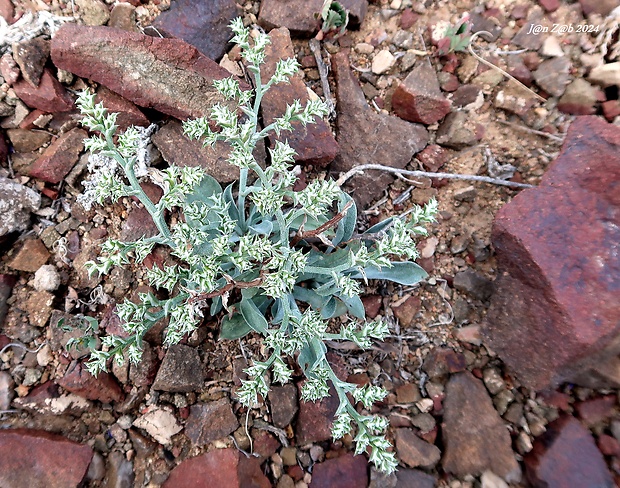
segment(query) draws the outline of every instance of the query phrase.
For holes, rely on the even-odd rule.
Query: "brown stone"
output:
[[[105,27],[90,27],[73,24],[65,24],[58,31],[52,41],[51,55],[55,65],[82,77],[94,80],[136,104],[140,106],[155,109],[182,120],[192,117],[208,116],[213,105],[226,102],[213,86],[213,81],[229,77],[230,73],[202,54],[194,47],[178,39],[154,38],[146,35]]]
[[[337,137],[340,147],[340,153],[331,165],[333,171],[346,172],[356,166],[366,164],[383,164],[403,169],[410,162],[414,154],[423,149],[428,141],[428,133],[423,126],[407,122],[397,117],[376,113],[367,103],[364,94],[350,69],[347,54],[338,53],[332,57],[332,64],[337,84],[338,115],[337,122],[338,133]],[[372,201],[381,196],[394,177],[384,172],[356,176],[350,179],[346,186],[350,189],[360,208],[364,208]]]
[[[330,126],[323,119],[315,119],[315,123],[304,126],[299,122],[294,122],[292,131],[283,132],[280,137],[272,136],[271,145],[275,144],[275,140],[287,141],[296,152],[295,160],[299,163],[320,166],[325,166],[335,158],[339,150],[338,145],[332,134]],[[289,83],[281,83],[272,87],[263,97],[261,108],[265,125],[269,125],[284,114],[288,105],[298,99],[304,106],[309,100],[307,89],[300,72],[291,78]],[[288,28],[278,28],[270,32],[271,45],[266,48],[266,62],[261,68],[261,75],[264,80],[269,80],[275,71],[277,62],[282,59],[291,58],[295,56]]]
[[[217,449],[182,462],[171,471],[170,475],[164,484],[162,488],[196,488],[207,484],[212,487],[241,488],[271,488],[271,484],[261,471],[259,459],[253,458],[247,458],[235,449],[230,448],[226,449]]]
[[[295,425],[295,437],[298,445],[303,445],[311,443],[326,441],[332,438],[331,431],[331,426],[334,416],[339,405],[339,401],[333,386],[330,386],[330,391],[328,396],[316,402],[308,401],[299,401],[299,411]],[[301,384],[298,384],[299,395],[301,398]]]
[[[194,46],[207,57],[216,61],[222,58],[226,52],[226,48],[233,34],[229,27],[230,22],[239,15],[235,0],[178,0],[171,3],[170,8],[159,15],[153,23],[158,32],[167,37],[176,37]]]
[[[76,362],[74,366],[70,367],[63,377],[57,383],[66,390],[90,400],[97,400],[103,403],[120,402],[124,396],[120,387],[116,380],[110,374],[102,372],[96,377],[90,374],[82,363]]]
[[[271,408],[272,423],[279,428],[285,428],[291,423],[298,410],[298,403],[297,388],[291,383],[281,386],[272,386],[268,394],[269,403]]]
[[[95,99],[96,103],[103,103],[109,113],[118,113],[116,123],[120,132],[124,131],[131,126],[138,126],[147,127],[150,122],[138,107],[133,103],[108,89],[104,86],[100,86],[97,91]]]
[[[107,26],[131,32],[141,32],[137,26],[136,21],[135,7],[128,3],[116,3],[113,7],[110,13],[110,18]]]
[[[570,488],[574,487],[587,488],[611,488],[615,486],[603,457],[589,431],[582,426],[579,421],[571,417],[563,417],[549,424],[546,432],[535,441],[533,450],[524,458],[527,478],[534,488]]]
[[[442,95],[434,68],[428,62],[421,62],[412,70],[402,83],[397,86],[392,98],[392,106],[395,114],[405,120],[430,125],[444,118],[450,111],[451,103]]]
[[[448,347],[442,347],[431,350],[424,360],[422,368],[429,376],[431,378],[443,376],[448,374],[460,372],[465,370],[467,366],[466,357],[461,353],[459,353]]]
[[[72,110],[74,107],[73,99],[47,67],[43,72],[39,84],[36,88],[23,78],[12,85],[17,96],[29,107],[39,109],[47,113],[64,112]]]
[[[7,429],[0,431],[0,486],[14,488],[77,488],[81,483],[87,471],[94,452],[87,446],[73,442],[61,436],[40,430],[22,429]]]
[[[22,77],[35,88],[38,87],[42,76],[44,68],[50,53],[50,41],[38,36],[37,38],[29,39],[13,45],[13,57],[19,66],[21,71]]]
[[[324,461],[324,462],[315,464],[312,473],[312,481],[309,486],[312,488],[330,488],[334,487],[343,488],[358,488],[368,486],[368,473],[367,475],[368,463],[364,456],[358,455],[357,457],[349,453],[342,456]]]
[[[477,143],[481,140],[484,133],[484,128],[472,123],[466,113],[462,111],[456,111],[447,115],[441,124],[437,132],[436,142],[440,145],[459,150]]]
[[[558,103],[557,107],[561,112],[574,115],[591,115],[596,113],[596,104],[598,100],[598,90],[588,82],[582,78],[577,78],[567,86],[565,91]]]
[[[432,468],[438,463],[441,457],[441,452],[436,446],[427,442],[416,435],[412,429],[401,428],[396,430],[395,436],[397,453],[400,460],[410,467],[415,468],[415,467]]]
[[[59,183],[71,170],[75,166],[84,147],[83,140],[87,137],[87,133],[83,129],[74,128],[68,132],[64,133],[49,146],[40,158],[37,159],[30,169],[29,174],[30,176],[55,184]]]
[[[516,374],[525,386],[538,390],[577,378],[588,369],[620,353],[620,306],[616,296],[620,285],[620,263],[616,247],[620,239],[620,198],[615,190],[620,181],[620,129],[594,117],[579,117],[570,127],[559,157],[550,167],[537,188],[520,193],[498,213],[493,226],[492,240],[497,254],[500,271],[483,332],[490,346]],[[575,209],[579,209],[579,218],[575,218]]]
[[[185,433],[194,446],[202,447],[213,441],[226,436],[236,430],[239,425],[237,419],[232,410],[231,404],[229,398],[222,398],[219,400],[207,403],[201,403],[195,404],[190,407],[190,414],[185,427]]]
[[[444,403],[444,422],[442,428],[445,446],[442,464],[444,470],[460,477],[467,475],[478,475],[487,470],[491,470],[509,482],[518,482],[521,476],[520,469],[511,446],[510,435],[504,422],[496,411],[483,383],[467,371],[452,376],[447,385]]]
[[[15,151],[20,153],[27,152],[31,152],[37,150],[50,141],[52,136],[49,133],[41,131],[34,131],[17,128],[15,129],[8,129],[7,132],[8,137]]]
[[[171,392],[188,392],[197,390],[203,385],[204,375],[201,360],[198,351],[194,348],[181,344],[176,344],[168,349],[160,367],[152,387],[157,390],[161,390]]]
[[[420,309],[421,303],[419,297],[415,296],[410,296],[403,302],[398,305],[393,306],[392,309],[396,318],[398,319],[401,326],[408,327],[412,324],[416,315]]]
[[[204,168],[207,173],[222,183],[229,183],[239,178],[239,168],[228,163],[227,159],[230,151],[230,146],[222,141],[217,142],[214,148],[204,147],[202,142],[189,139],[183,132],[182,125],[176,121],[170,121],[152,136],[152,140],[162,154],[163,158],[169,163],[183,167],[188,166],[198,166]],[[254,154],[258,161],[261,157],[259,147]]]
[[[591,399],[581,402],[576,403],[575,407],[582,421],[588,426],[593,426],[606,420],[614,414],[616,402],[616,395],[607,395],[600,397]]]
[[[30,272],[36,272],[42,265],[46,263],[50,256],[50,254],[44,244],[40,239],[27,239],[20,249],[7,265],[14,270]]]
[[[414,469],[405,469],[399,468],[396,474],[396,485],[392,488],[434,488],[437,483],[437,478],[422,471]],[[379,488],[379,486],[375,487]]]

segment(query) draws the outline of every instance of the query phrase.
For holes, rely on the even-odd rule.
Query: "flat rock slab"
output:
[[[259,24],[268,30],[281,27],[287,27],[295,36],[309,36],[318,30],[320,24],[314,15],[320,13],[324,2],[323,0],[262,0],[258,18]],[[341,4],[349,11],[350,27],[359,27],[363,21],[367,11],[368,5],[367,0],[341,0]]]
[[[547,171],[537,188],[525,190],[500,210],[493,225],[492,240],[497,254],[500,272],[483,332],[487,342],[527,387],[538,390],[574,379],[587,386],[587,372],[620,353],[620,254],[618,248],[620,237],[620,129],[598,118],[589,116],[577,118],[570,128],[560,155]]]
[[[232,76],[229,72],[182,40],[155,38],[145,35],[107,27],[91,27],[65,23],[58,31],[52,40],[51,57],[56,66],[82,77],[96,81],[140,106],[155,109],[179,119],[206,116],[215,103],[226,103],[213,86],[213,81]]]
[[[380,164],[402,169],[411,161],[414,155],[426,146],[429,136],[427,131],[422,125],[409,123],[397,117],[376,113],[367,103],[363,91],[351,71],[347,54],[338,53],[331,58],[337,85],[338,114],[337,119],[337,140],[340,146],[340,152],[330,167],[333,171],[344,172],[362,164]],[[349,188],[360,207],[365,207],[375,199],[381,196],[394,177],[386,172],[375,172],[351,178],[345,186]]]
[[[587,488],[611,488],[615,485],[602,454],[597,447],[591,434],[579,421],[572,417],[563,417],[549,424],[546,432],[535,441],[533,450],[525,457],[526,475],[532,486],[536,488],[570,488],[574,487]]]
[[[195,404],[190,407],[190,414],[187,421],[185,433],[192,442],[194,446],[204,446],[215,440],[219,439],[226,436],[236,430],[239,425],[238,421],[232,410],[231,404],[229,398],[223,398],[216,401],[205,403],[199,403]]]
[[[91,400],[98,400],[104,403],[108,403],[121,401],[124,397],[121,387],[112,375],[102,372],[95,377],[89,372],[83,364],[77,363],[74,368],[69,370],[57,383],[68,391],[84,398]]]
[[[247,458],[235,449],[230,448],[226,449],[217,449],[193,458],[184,461],[172,470],[169,477],[163,485],[163,488],[195,488],[204,486],[234,488],[271,488],[271,484],[260,469],[260,461],[255,458]]]
[[[75,166],[84,147],[82,142],[87,136],[87,132],[79,128],[75,128],[59,136],[33,164],[29,170],[29,175],[47,182],[55,184],[59,183],[71,170]]]
[[[73,442],[61,436],[40,430],[20,429],[7,429],[0,431],[0,486],[14,488],[77,488],[81,483],[87,471],[94,453],[90,447]]]
[[[322,119],[315,119],[316,123],[304,125],[299,122],[292,123],[293,131],[285,131],[278,137],[270,135],[271,142],[273,146],[276,140],[287,141],[296,152],[295,161],[301,164],[312,164],[318,166],[324,166],[335,158],[339,149],[338,144],[332,134],[330,126]],[[298,99],[304,106],[309,100],[308,90],[299,72],[291,78],[289,83],[281,83],[274,86],[264,95],[261,106],[264,124],[269,125],[284,114],[288,105]],[[261,69],[262,79],[266,81],[274,74],[277,62],[282,59],[291,58],[295,56],[289,30],[284,27],[270,31],[271,44],[266,48],[266,60]]]
[[[69,111],[74,109],[73,97],[69,94],[48,68],[45,68],[41,76],[37,87],[33,87],[27,80],[21,79],[12,85],[17,96],[27,105],[32,108],[39,109],[44,112],[50,113],[63,112]]]
[[[444,403],[444,422],[442,428],[445,447],[442,463],[443,469],[460,477],[467,475],[478,475],[489,469],[504,478],[509,482],[518,482],[521,476],[520,469],[511,446],[511,439],[507,427],[495,409],[483,383],[467,371],[452,376],[447,385]]]
[[[153,389],[171,392],[188,392],[197,390],[202,387],[204,376],[200,357],[196,349],[182,344],[177,344],[169,348],[166,353],[153,384]]]
[[[203,54],[213,60],[220,60],[226,52],[226,48],[233,34],[229,27],[229,23],[239,14],[235,0],[177,0],[171,3],[169,10],[163,12],[154,20],[153,25],[157,31],[167,37],[176,37],[194,46]]]
[[[349,453],[337,458],[327,460],[323,462],[315,464],[312,474],[311,488],[330,488],[334,487],[345,488],[353,488],[366,487],[368,484],[368,463],[365,457],[360,455],[356,456]]]

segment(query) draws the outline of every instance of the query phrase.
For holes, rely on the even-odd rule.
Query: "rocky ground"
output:
[[[620,111],[617,0],[387,1],[346,0],[351,26],[342,37],[322,40],[319,63],[310,49],[322,0],[127,1],[0,0],[1,30],[0,159],[0,485],[10,487],[128,486],[351,487],[608,487],[620,483],[620,418],[618,414],[618,279],[620,131],[614,126]],[[263,122],[279,116],[288,101],[331,93],[336,105],[333,118],[297,131],[289,140],[297,150],[302,182],[326,175],[337,177],[359,164],[381,164],[395,168],[486,176],[539,187],[530,189],[433,177],[398,178],[386,171],[366,171],[345,184],[363,210],[360,228],[436,197],[440,208],[438,221],[418,247],[429,279],[412,289],[375,281],[363,299],[369,317],[384,316],[390,323],[392,337],[366,352],[333,343],[328,357],[338,374],[354,382],[383,385],[391,394],[373,410],[390,418],[390,437],[401,465],[395,476],[383,477],[361,456],[353,456],[351,437],[333,443],[328,432],[336,401],[298,402],[298,385],[274,386],[260,408],[247,412],[234,397],[248,359],[261,357],[261,343],[252,335],[238,342],[218,341],[218,318],[207,319],[199,331],[171,349],[162,348],[162,329],[148,333],[144,361],[138,366],[114,366],[110,373],[91,378],[82,365],[88,350],[65,349],[68,340],[80,333],[59,325],[80,325],[80,314],[99,318],[102,331],[119,332],[114,303],[146,289],[142,268],[115,269],[104,279],[89,278],[83,267],[107,237],[132,240],[155,231],[146,211],[131,199],[87,211],[76,202],[86,175],[86,157],[74,93],[90,86],[110,110],[119,113],[119,126],[157,124],[149,150],[154,165],[201,165],[223,183],[235,180],[235,169],[225,164],[226,148],[208,151],[184,138],[179,121],[206,114],[214,99],[212,80],[244,72],[226,26],[234,16],[270,32],[272,43],[264,70],[268,76],[278,58],[296,56],[304,70],[290,85],[279,87],[263,100]],[[432,28],[444,20],[454,25],[467,13],[474,31],[487,30],[492,38],[475,41],[475,51],[533,90],[526,90],[466,52],[438,54]],[[148,267],[167,258],[157,250],[145,261]],[[321,67],[329,67],[328,84],[321,80]],[[144,186],[155,199],[158,187]]]

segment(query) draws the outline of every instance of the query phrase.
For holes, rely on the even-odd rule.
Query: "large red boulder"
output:
[[[522,383],[530,388],[538,390],[567,381],[599,386],[606,382],[613,386],[620,386],[618,368],[609,366],[620,352],[620,129],[595,116],[578,117],[570,128],[560,155],[547,171],[538,187],[523,191],[499,212],[493,225],[492,238],[497,254],[500,273],[483,332],[488,344],[516,374]]]

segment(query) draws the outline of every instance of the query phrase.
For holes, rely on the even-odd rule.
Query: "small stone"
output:
[[[599,436],[597,444],[600,450],[604,455],[609,456],[616,456],[620,455],[620,443],[614,437],[604,434]]]
[[[416,469],[405,469],[399,468],[396,474],[397,481],[394,488],[434,488],[437,484],[437,477]],[[376,488],[385,488],[379,486]]]
[[[34,151],[42,147],[51,140],[51,135],[45,132],[22,129],[17,128],[17,129],[7,129],[7,135],[15,152],[23,153]]]
[[[586,426],[592,426],[601,423],[611,417],[615,413],[616,395],[607,395],[576,403],[575,407],[580,417]]]
[[[416,158],[420,161],[426,170],[432,172],[436,172],[450,159],[450,151],[435,144],[429,144],[424,150],[417,154]]]
[[[18,66],[13,57],[10,53],[4,53],[0,59],[0,73],[8,85],[12,85],[19,79],[21,72]]]
[[[372,73],[378,75],[382,74],[386,72],[394,66],[396,59],[389,50],[385,49],[378,52],[373,59],[371,66]]]
[[[524,116],[536,103],[537,101],[534,96],[519,86],[510,85],[504,89],[498,91],[493,102],[495,107],[520,116]]]
[[[364,456],[358,456],[348,453],[336,458],[330,459],[323,462],[315,464],[312,471],[312,480],[311,484],[312,488],[332,488],[336,486],[340,488],[355,488],[366,487],[368,484],[368,473],[367,475],[368,464]]]
[[[428,374],[430,378],[435,378],[458,372],[465,370],[467,366],[465,358],[463,354],[455,352],[454,350],[446,347],[441,347],[432,350],[426,357],[421,368]]]
[[[131,126],[135,126],[148,127],[150,123],[148,119],[137,106],[133,103],[108,89],[102,85],[97,90],[95,100],[96,103],[103,103],[109,113],[117,113],[116,125],[119,131],[124,131]],[[118,6],[127,4],[118,4]]]
[[[455,149],[461,149],[476,144],[482,137],[477,127],[472,127],[472,123],[469,123],[467,114],[461,110],[447,115],[437,131],[437,136],[436,141],[440,145]]]
[[[496,411],[482,382],[467,371],[452,376],[446,387],[446,396],[444,402],[444,422],[442,430],[445,444],[443,469],[460,477],[467,475],[478,475],[489,469],[509,482],[518,482],[521,476],[520,469],[511,446],[510,435],[504,423]]]
[[[417,385],[413,383],[406,383],[396,388],[397,402],[400,404],[412,404],[422,399],[421,394]]]
[[[588,16],[592,14],[598,14],[604,18],[612,12],[614,8],[618,7],[618,0],[579,0],[584,16]]]
[[[358,53],[367,55],[372,53],[374,51],[374,47],[371,44],[363,42],[355,45],[355,49]]]
[[[436,426],[436,421],[434,417],[428,413],[421,413],[411,418],[411,423],[420,430],[421,433],[427,433],[433,430]]]
[[[201,447],[230,434],[239,426],[237,419],[232,410],[231,404],[229,398],[222,398],[214,402],[193,404],[190,408],[190,414],[186,424],[185,433],[194,446]]]
[[[399,321],[400,325],[404,327],[409,327],[413,322],[416,315],[420,309],[421,305],[420,299],[416,296],[409,296],[405,301],[401,303],[397,306],[393,306],[392,310],[393,310],[395,316]]]
[[[178,424],[176,417],[167,410],[160,407],[151,407],[148,411],[136,419],[133,423],[134,426],[144,430],[159,443],[163,445],[169,445],[173,436],[182,430],[182,426]]]
[[[493,292],[493,283],[488,279],[474,270],[468,268],[466,271],[459,272],[455,275],[453,283],[455,289],[482,301],[488,300],[491,296]]]
[[[470,202],[474,200],[477,193],[476,188],[471,185],[466,187],[456,190],[453,195],[455,200],[463,202],[463,201]]]
[[[157,356],[157,353],[148,342],[144,341],[141,361],[137,364],[131,363],[129,366],[128,378],[134,386],[141,387],[150,386],[153,382],[157,373],[159,365],[159,360]]]
[[[452,102],[455,107],[464,109],[468,111],[474,111],[479,109],[484,102],[484,95],[480,87],[472,84],[465,84],[457,88],[452,95]]]
[[[105,462],[102,455],[97,452],[95,452],[86,474],[86,480],[91,481],[99,481],[104,479],[106,472],[105,466]]]
[[[546,38],[541,48],[540,52],[543,56],[550,57],[560,57],[565,55],[560,44],[556,36],[551,35]]]
[[[38,87],[48,58],[50,53],[50,41],[41,37],[35,38],[16,43],[12,47],[13,57],[20,68],[22,76],[34,88]]]
[[[432,124],[444,118],[450,111],[451,103],[442,95],[434,68],[425,62],[418,64],[409,74],[402,83],[398,85],[393,95],[392,103],[395,114],[408,121],[428,124]]]
[[[297,464],[297,449],[293,447],[285,447],[280,451],[280,455],[284,466],[293,466]]]
[[[107,461],[107,482],[106,487],[113,488],[122,488],[134,486],[135,475],[132,461],[127,460],[124,454],[118,451],[114,451],[109,454]]]
[[[195,47],[206,56],[217,61],[225,54],[228,44],[233,34],[229,27],[230,22],[239,15],[235,0],[178,0],[170,4],[170,9],[161,13],[152,24],[157,30],[166,36],[181,39]]]
[[[291,383],[281,386],[272,386],[268,394],[269,403],[271,408],[271,413],[273,424],[279,428],[285,428],[291,423],[298,410],[298,405],[297,388]]]
[[[41,201],[40,195],[33,190],[15,181],[0,176],[0,237],[13,232],[25,230],[28,226],[30,221],[30,213],[39,209]],[[29,270],[33,267],[28,265]]]
[[[592,82],[601,86],[604,88],[611,86],[620,86],[620,62],[612,62],[614,63],[609,63],[598,66],[592,69],[588,77]]]
[[[596,113],[596,105],[598,101],[598,90],[582,78],[577,78],[567,86],[565,91],[558,103],[557,107],[561,112],[573,115],[591,115]]]
[[[54,265],[42,265],[35,273],[33,284],[34,288],[38,291],[56,291],[60,285],[60,275]]]
[[[392,44],[402,49],[411,49],[413,45],[413,33],[405,30],[398,30],[394,35],[392,39]]]
[[[54,300],[54,295],[46,291],[38,291],[31,293],[27,300],[21,306],[27,314],[29,324],[39,327],[44,327],[51,315],[52,311],[52,307]]]
[[[135,7],[127,3],[116,3],[112,8],[108,25],[111,27],[131,32],[139,32],[136,22],[136,18]]]
[[[506,385],[502,377],[499,372],[496,368],[486,368],[483,372],[483,379],[484,383],[488,390],[492,395],[496,395],[506,387]]]
[[[396,437],[396,448],[399,459],[410,467],[414,468],[419,466],[425,468],[433,468],[439,461],[441,457],[441,452],[436,446],[421,439],[410,429],[405,429],[401,428],[396,430],[395,439]]]
[[[39,157],[31,167],[29,171],[30,176],[55,184],[59,183],[68,174],[78,161],[79,156],[83,149],[83,140],[87,137],[87,133],[81,129],[76,128],[63,134],[48,147],[41,157]]]
[[[486,470],[481,477],[481,488],[509,488],[509,486],[502,478],[491,471]]]
[[[80,16],[85,24],[91,26],[101,26],[106,24],[109,19],[109,10],[105,3],[100,0],[75,0],[76,4],[79,8]]]
[[[15,385],[10,373],[6,371],[0,371],[0,411],[5,410],[9,410],[11,406],[11,402],[15,395],[14,389],[13,389]]]
[[[562,96],[570,80],[569,72],[571,67],[571,63],[567,57],[557,57],[542,62],[539,66],[533,73],[534,79],[539,86],[548,93],[553,96]]]
[[[47,67],[43,72],[39,84],[35,89],[28,81],[22,79],[13,84],[13,88],[17,96],[29,107],[39,109],[47,113],[65,112],[75,109],[73,99],[71,96],[54,76]]]
[[[571,417],[563,417],[549,424],[547,432],[536,440],[533,451],[524,458],[528,480],[535,486],[581,487],[585,488],[606,487],[613,487],[614,483],[601,453],[598,449],[590,432],[581,425],[579,421]]]
[[[110,375],[106,373],[101,373],[96,377],[92,376],[81,363],[77,363],[72,369],[68,370],[62,378],[58,380],[58,384],[68,391],[76,394],[90,400],[98,400],[103,403],[118,402],[122,400],[124,396],[120,387],[114,378]]]
[[[40,239],[27,239],[20,249],[9,262],[8,266],[14,270],[30,272],[35,272],[46,263],[50,256],[50,255],[47,249]]]
[[[157,390],[161,390],[171,392],[188,392],[200,389],[203,384],[204,377],[200,357],[196,349],[182,344],[177,344],[168,349],[158,372],[152,387]]]

